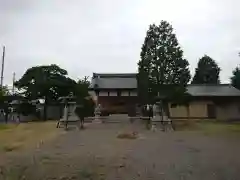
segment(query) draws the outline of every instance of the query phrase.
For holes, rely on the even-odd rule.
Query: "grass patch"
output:
[[[10,152],[18,150],[23,146],[20,144],[15,143],[15,144],[4,145],[2,148],[3,151],[6,152]]]
[[[201,121],[187,120],[184,120],[180,121],[174,121],[173,124],[176,131],[198,131],[203,132],[206,134],[226,133],[240,133],[240,123],[233,123],[214,121]]]
[[[9,180],[22,180],[26,179],[25,176],[26,170],[27,172],[27,167],[25,166],[16,166],[12,167],[0,167],[1,170],[0,179]]]
[[[206,133],[240,133],[240,123],[231,123],[215,122],[202,122],[197,124],[199,129],[205,132]]]
[[[44,122],[38,123],[40,122],[25,123],[17,125],[18,126],[9,124],[4,125],[0,125],[0,126],[2,130],[0,130],[0,146],[1,144],[0,150],[4,152],[9,152],[17,150],[22,149],[33,147],[39,147],[47,141],[49,141],[53,139],[59,135],[61,131],[58,131],[60,130],[56,128],[56,126],[55,122],[50,121]]]
[[[0,131],[6,130],[16,127],[14,125],[4,124],[0,124]]]

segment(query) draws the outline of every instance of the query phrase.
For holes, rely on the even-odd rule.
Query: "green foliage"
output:
[[[87,77],[85,77],[81,80],[82,79],[78,80],[78,81],[75,87],[75,91],[74,94],[77,98],[77,101],[81,102],[83,99],[84,98],[90,95],[88,93],[88,88],[90,84],[90,82]]]
[[[233,72],[233,76],[231,78],[231,82],[232,86],[233,86],[238,89],[240,89],[240,68],[238,67],[237,66]]]
[[[7,124],[0,124],[0,131],[10,129],[12,127]]]
[[[218,66],[216,62],[210,57],[206,55],[199,59],[197,68],[195,70],[195,74],[192,81],[192,84],[220,84],[220,82],[219,75],[221,70]]]
[[[2,89],[0,87],[0,105],[1,107],[5,100],[6,102],[7,100],[7,96],[9,96],[9,91],[7,86],[3,86]]]
[[[15,84],[18,89],[24,90],[23,94],[24,94],[27,99],[38,99],[40,98],[45,99],[44,114],[44,119],[46,119],[46,112],[47,106],[50,101],[56,101],[59,97],[66,96],[67,96],[75,91],[75,87],[76,83],[75,81],[67,77],[67,71],[54,64],[50,65],[42,66],[36,66],[28,69],[22,77]]]
[[[143,44],[141,54],[140,53],[141,59],[138,64],[138,92],[141,99],[142,103],[148,102],[158,95],[160,88],[164,85],[175,85],[174,87],[180,86],[185,90],[185,85],[189,82],[190,78],[189,64],[187,60],[183,58],[183,52],[180,47],[177,40],[176,36],[173,32],[173,28],[169,23],[165,21],[161,21],[159,27],[154,24],[150,26]],[[168,96],[168,91],[165,90],[166,96]]]
[[[88,77],[85,76],[83,79],[78,80],[78,81],[75,88],[75,92],[74,94],[77,100],[77,104],[79,105],[76,109],[76,114],[80,117],[82,117],[93,116],[94,114],[95,103],[94,102],[90,97],[88,92],[88,88],[90,84],[90,80],[89,82]]]
[[[78,102],[78,106],[75,111],[75,112],[78,116],[80,118],[88,117],[90,116],[94,116],[94,109],[95,105],[92,99],[90,98],[85,98],[80,102]]]
[[[0,88],[0,107],[2,107],[4,103],[4,101],[8,101],[8,98],[6,97],[9,97],[9,91],[7,86],[2,86],[4,87]]]
[[[163,106],[168,106],[168,105],[167,101],[171,101],[169,102],[180,105],[187,105],[190,99],[191,95],[186,92],[186,88],[182,86],[169,86],[165,88],[169,92],[166,92],[167,96],[163,102]]]
[[[67,71],[63,69],[56,65],[52,64],[53,65],[43,66],[36,66],[28,69],[22,77],[15,84],[17,88],[24,90],[24,95],[30,99],[44,98],[50,100],[55,100],[62,96],[66,96],[70,94],[71,91],[73,93],[76,82],[73,80],[67,77]]]
[[[4,96],[9,95],[9,91],[7,86],[2,86],[4,87],[0,88],[0,97]]]

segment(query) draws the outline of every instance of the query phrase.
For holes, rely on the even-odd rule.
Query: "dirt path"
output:
[[[65,179],[79,179],[108,180],[123,179],[128,180],[136,179],[141,180],[152,179],[157,180],[166,179],[213,180],[239,179],[240,175],[240,159],[238,155],[240,151],[240,142],[238,137],[207,136],[197,132],[177,132],[167,133],[146,131],[143,126],[137,125],[131,126],[127,124],[102,124],[89,126],[86,130],[80,132],[73,130],[61,136],[53,142],[44,145],[39,149],[26,151],[19,153],[10,153],[6,155],[7,162],[2,165],[0,178],[3,179],[8,176],[8,180],[24,179],[26,180]],[[133,140],[124,140],[115,138],[121,132],[125,132],[131,130],[140,132],[140,138]]]

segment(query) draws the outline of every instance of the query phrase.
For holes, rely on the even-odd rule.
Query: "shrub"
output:
[[[79,102],[77,107],[75,111],[75,112],[78,116],[80,118],[88,117],[90,116],[94,116],[95,104],[92,99],[84,99],[83,101]]]

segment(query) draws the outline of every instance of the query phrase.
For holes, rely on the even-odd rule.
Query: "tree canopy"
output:
[[[24,94],[27,98],[32,99],[43,98],[49,100],[56,100],[60,97],[69,95],[72,92],[74,92],[74,90],[76,82],[67,76],[67,71],[54,64],[50,65],[42,66],[36,66],[28,69],[25,73],[15,84],[17,88],[24,90]]]
[[[88,87],[90,83],[87,77],[77,82],[67,76],[67,71],[54,64],[50,65],[42,66],[36,66],[28,69],[22,77],[15,83],[16,87],[24,91],[23,93],[26,98],[30,100],[33,99],[37,99],[41,98],[45,99],[44,117],[46,120],[46,107],[49,102],[57,101],[61,97],[72,95],[76,97],[78,102],[82,104],[85,103],[85,97],[88,97]]]
[[[84,98],[89,96],[88,89],[88,88],[90,84],[90,80],[89,82],[88,77],[85,76],[83,79],[79,79],[76,85],[75,90],[75,95],[77,98],[77,100],[80,104],[81,100],[82,102]]]
[[[232,86],[233,86],[238,89],[240,90],[240,68],[238,67],[237,67],[233,70],[233,74],[231,78],[231,82]]]
[[[206,55],[201,58],[200,58],[196,69],[195,70],[195,74],[192,81],[192,84],[220,84],[220,82],[219,75],[221,70],[215,61],[210,57]]]
[[[138,92],[142,102],[146,103],[150,99],[157,96],[163,85],[175,85],[171,87],[183,87],[185,90],[185,85],[189,82],[190,78],[189,64],[187,60],[183,56],[183,52],[173,31],[173,27],[169,23],[165,21],[161,21],[160,25],[158,26],[154,24],[150,25],[149,29],[147,32],[142,48],[140,56],[142,57],[138,64]],[[169,88],[165,92],[165,94],[169,92]],[[177,88],[171,88],[172,90]]]
[[[4,87],[0,88],[0,97],[5,96],[10,94],[9,90],[7,86],[2,86]]]

